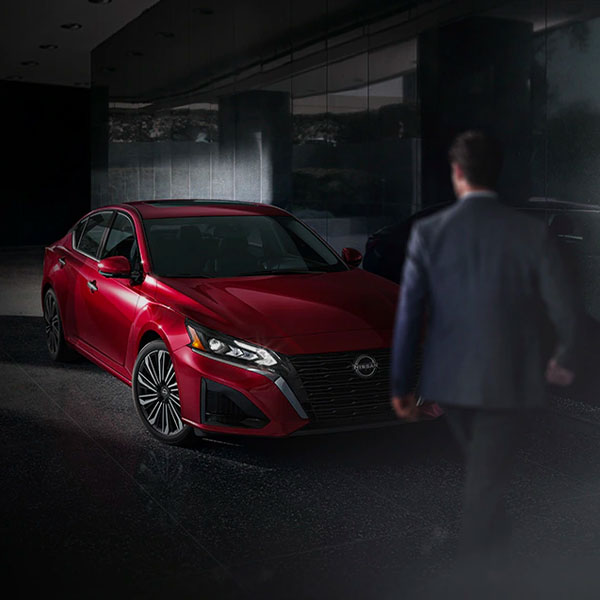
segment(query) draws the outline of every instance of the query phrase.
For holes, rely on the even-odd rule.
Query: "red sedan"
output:
[[[154,436],[167,443],[181,443],[193,433],[226,433],[282,437],[300,431],[332,429],[380,424],[394,420],[389,403],[389,350],[399,286],[357,268],[362,256],[355,250],[345,248],[342,258],[316,234],[287,212],[269,205],[213,201],[148,201],[100,208],[87,214],[60,240],[46,248],[42,292],[48,350],[54,360],[66,360],[77,351],[132,387],[135,407],[144,425]]]

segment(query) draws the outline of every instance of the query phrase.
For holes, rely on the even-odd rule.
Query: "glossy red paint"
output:
[[[153,275],[143,224],[144,219],[206,215],[288,215],[283,210],[267,205],[203,203],[179,206],[150,203],[132,203],[126,205],[108,206],[91,213],[109,211],[126,215],[133,224],[138,244],[143,272],[136,278],[115,276],[128,266],[128,261],[120,257],[99,261],[73,248],[73,230],[45,250],[42,297],[50,287],[56,294],[66,342],[89,359],[131,386],[136,357],[144,344],[153,339],[161,339],[166,345],[173,362],[181,399],[181,416],[184,422],[204,431],[247,435],[286,436],[305,427],[309,422],[283,392],[281,376],[224,362],[200,353],[191,348],[185,319],[190,319],[206,328],[261,346],[288,358],[300,355],[387,349],[390,345],[398,291],[398,285],[359,269],[349,269],[339,272],[291,275],[269,275],[203,279],[166,278]],[[240,392],[268,418],[268,424],[258,429],[205,423],[202,417],[202,383],[205,378]]]
[[[98,269],[99,273],[105,276],[111,277],[126,278],[130,277],[131,271],[131,266],[129,261],[126,257],[120,256],[113,256],[101,260],[98,264]]]
[[[352,268],[358,267],[360,264],[363,258],[362,254],[357,250],[353,248],[344,248],[342,252],[342,257],[347,264]]]

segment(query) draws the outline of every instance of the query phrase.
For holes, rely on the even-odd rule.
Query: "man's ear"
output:
[[[464,179],[464,173],[462,169],[458,163],[454,162],[450,164],[452,169],[452,174],[454,178],[459,180]]]

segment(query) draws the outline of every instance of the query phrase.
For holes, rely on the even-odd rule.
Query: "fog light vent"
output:
[[[208,379],[203,379],[201,404],[202,410],[202,422],[211,425],[252,428],[256,429],[264,427],[269,421],[262,411],[243,394],[237,390]]]

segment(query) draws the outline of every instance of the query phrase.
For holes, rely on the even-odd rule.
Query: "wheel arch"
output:
[[[169,341],[164,334],[160,334],[161,328],[156,322],[148,321],[139,329],[132,327],[125,365],[130,377],[132,378],[136,360],[143,347],[152,341],[158,340],[164,343],[170,352],[170,346]]]
[[[166,343],[162,336],[154,329],[147,329],[142,335],[138,343],[136,355],[140,352],[143,347],[149,343],[157,340],[162,341]]]
[[[54,289],[52,284],[50,280],[45,280],[42,285],[41,292],[41,297],[42,303],[43,303],[46,293],[49,289]]]
[[[125,368],[131,378],[132,377],[138,355],[143,347],[151,341],[158,340],[163,342],[171,355],[181,344],[189,342],[189,337],[185,333],[184,318],[168,307],[152,302],[147,302],[139,311],[131,327],[129,336],[127,353],[125,361]]]

